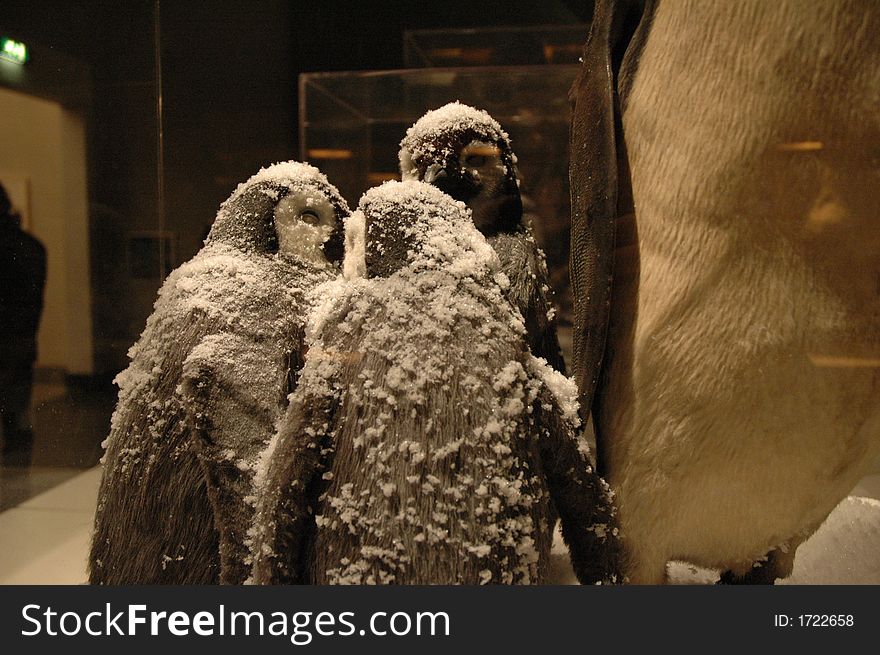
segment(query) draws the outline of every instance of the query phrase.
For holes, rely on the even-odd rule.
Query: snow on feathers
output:
[[[196,424],[210,425],[218,441],[239,443],[238,431],[221,429],[236,417],[237,405],[225,398],[248,398],[256,409],[240,417],[270,417],[283,411],[290,356],[299,352],[307,307],[307,290],[337,275],[338,269],[333,263],[314,264],[278,248],[273,215],[280,199],[295,194],[323,198],[339,219],[349,213],[344,200],[315,168],[293,161],[266,167],[241,186],[221,206],[205,245],[191,260],[172,272],[163,284],[143,333],[129,352],[130,366],[116,377],[120,393],[108,436],[90,563],[92,581],[111,583],[215,583],[219,573],[218,539],[223,537],[209,500],[203,468],[208,456],[197,457]],[[249,453],[233,449],[227,458],[244,474],[254,465]],[[225,407],[226,415],[205,416],[198,412],[196,398]],[[268,440],[272,433],[271,422],[265,433],[242,435],[240,442]],[[193,389],[186,390],[188,366],[193,376]]]
[[[473,138],[499,144],[502,148],[510,150],[510,139],[499,123],[486,112],[455,101],[434,110],[429,111],[407,130],[406,135],[400,144],[400,159],[401,169],[404,179],[418,178],[417,164],[421,159],[444,160],[457,153],[455,149],[461,145],[448,137],[453,135],[468,134]]]
[[[291,575],[293,581],[346,584],[383,583],[535,583],[546,579],[551,536],[549,492],[537,454],[549,435],[539,416],[543,411],[562,417],[554,395],[575,395],[529,356],[521,316],[503,296],[497,256],[472,224],[466,206],[423,182],[389,182],[363,195],[351,240],[366,239],[366,276],[326,283],[315,292],[322,297],[310,319],[307,358],[278,435],[262,458],[260,497],[254,529],[255,582],[273,582],[273,566],[284,574],[307,561],[312,569]],[[314,506],[315,539],[294,535],[294,541],[313,549],[309,554],[288,552],[283,536],[303,531]],[[312,459],[325,461],[309,477],[284,478],[310,451]],[[284,500],[285,493],[304,495],[319,478],[325,488],[317,499]],[[293,528],[284,524],[298,503],[302,508]]]

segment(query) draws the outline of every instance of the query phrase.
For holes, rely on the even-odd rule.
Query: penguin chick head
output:
[[[497,256],[485,239],[474,227],[467,206],[428,184],[411,180],[402,182],[391,181],[367,191],[361,199],[358,210],[351,218],[362,218],[363,227],[358,233],[364,244],[360,250],[357,243],[350,244],[353,253],[363,253],[364,270],[367,278],[389,277],[402,269],[418,274],[430,270],[443,270],[456,276],[476,278],[499,269]]]
[[[289,161],[263,168],[246,182],[240,185],[221,206],[205,244],[222,243],[244,251],[270,255],[276,254],[308,263],[322,265],[340,263],[343,252],[343,221],[350,213],[349,207],[338,191],[317,168],[300,162]]]
[[[472,211],[474,224],[485,236],[515,230],[520,224],[523,213],[515,165],[516,159],[510,145],[509,137],[488,113],[457,102],[453,102],[427,113],[408,129],[399,154],[401,173],[404,180],[419,180],[432,184],[456,199],[466,203]]]

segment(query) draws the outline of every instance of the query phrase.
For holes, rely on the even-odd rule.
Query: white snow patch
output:
[[[326,176],[315,167],[306,163],[294,161],[284,161],[262,168],[246,181],[238,185],[236,189],[225,203],[229,203],[238,197],[252,185],[263,182],[273,182],[279,184],[289,184],[291,180],[295,180],[300,184],[304,185],[331,186]]]
[[[571,423],[572,427],[579,427],[581,422],[579,412],[578,390],[574,379],[564,375],[550,366],[544,358],[530,356],[528,361],[531,371],[540,378],[548,390],[554,395],[565,420]]]
[[[365,253],[365,217],[361,211],[354,211],[345,221],[345,257],[343,263],[343,274],[346,279],[352,279],[356,277],[362,277],[366,276]]]

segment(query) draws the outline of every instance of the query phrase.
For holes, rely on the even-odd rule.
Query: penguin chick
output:
[[[557,371],[566,372],[557,337],[546,260],[534,238],[531,227],[523,221],[523,210],[516,170],[516,160],[507,134],[487,112],[454,102],[426,114],[408,129],[399,153],[401,174],[404,180],[419,180],[432,184],[468,206],[472,211],[474,223],[498,254],[502,269],[510,281],[505,295],[519,310],[525,320],[529,345],[534,356],[545,358]]]
[[[366,277],[326,284],[319,291],[324,300],[309,319],[308,352],[290,406],[260,464],[254,534],[254,583],[301,582],[323,584],[538,584],[546,581],[552,536],[551,501],[558,511],[575,570],[582,582],[615,582],[621,567],[614,508],[607,485],[593,471],[574,433],[579,423],[574,383],[529,353],[522,318],[501,291],[507,283],[496,254],[472,224],[468,208],[428,184],[392,181],[365,193],[349,224],[366,243],[352,246],[351,256],[362,257]]]
[[[143,334],[129,352],[130,366],[116,377],[120,393],[108,436],[89,562],[91,583],[134,584],[240,582],[243,578],[246,533],[253,511],[249,504],[253,461],[274,433],[274,425],[286,405],[290,375],[300,365],[307,290],[336,276],[342,249],[341,220],[350,213],[344,200],[317,169],[295,161],[266,167],[236,189],[220,209],[202,250],[171,274],[162,287]]]

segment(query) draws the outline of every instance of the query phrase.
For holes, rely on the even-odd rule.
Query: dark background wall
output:
[[[157,2],[149,0],[70,2],[55,0],[4,0],[0,6],[0,33],[66,54],[90,68],[93,82],[90,104],[82,110],[88,118],[91,246],[96,371],[113,372],[125,365],[125,352],[142,328],[164,273],[157,267],[154,275],[132,277],[129,238],[133,232],[172,231],[172,267],[195,254],[219,205],[239,183],[268,163],[297,157],[297,79],[300,72],[403,68],[403,30],[586,22],[592,13],[592,2],[500,0],[416,3],[393,0],[382,2],[286,2],[279,0],[162,1],[158,6],[161,67],[156,67]],[[160,89],[163,107],[164,166],[159,171],[157,101]],[[160,178],[164,183],[164,208],[157,199]]]

